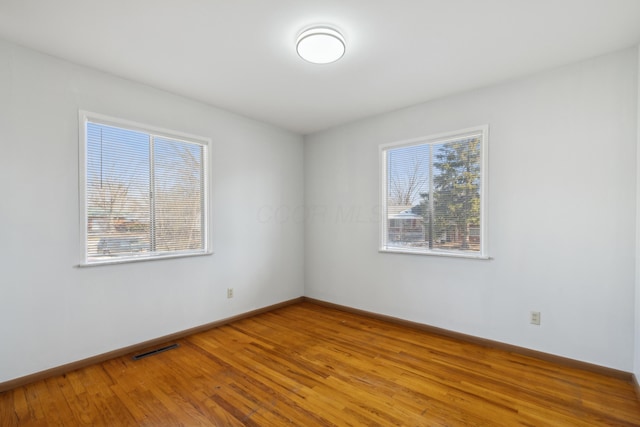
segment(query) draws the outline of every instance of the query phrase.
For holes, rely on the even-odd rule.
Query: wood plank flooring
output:
[[[469,425],[512,426],[640,426],[640,408],[632,384],[623,380],[557,365],[533,358],[484,347],[309,303],[303,302],[178,340],[179,348],[136,361],[129,355],[0,394],[0,426],[193,426],[361,426],[465,426]]]

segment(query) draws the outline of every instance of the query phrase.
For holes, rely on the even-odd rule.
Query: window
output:
[[[381,251],[483,258],[487,258],[486,227],[486,175],[488,126],[484,126],[440,135],[384,145],[380,146],[381,169]]]
[[[209,254],[208,223],[208,139],[155,128],[91,113],[80,112],[81,206],[83,244],[83,264],[87,265],[191,255]]]

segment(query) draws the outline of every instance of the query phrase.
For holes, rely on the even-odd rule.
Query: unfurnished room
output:
[[[8,426],[640,426],[640,0],[111,0],[0,0],[0,427]]]

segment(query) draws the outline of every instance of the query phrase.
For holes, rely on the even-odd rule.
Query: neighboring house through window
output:
[[[488,127],[482,126],[454,132],[384,145],[380,147],[382,187],[381,196],[382,213],[381,224],[381,251],[487,258],[486,227],[486,178]]]
[[[83,265],[181,256],[209,254],[208,221],[208,152],[210,143],[208,139],[156,128],[92,113],[80,112],[81,194],[81,212],[83,241]]]

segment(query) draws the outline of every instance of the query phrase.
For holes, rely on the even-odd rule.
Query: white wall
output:
[[[0,382],[8,380],[301,296],[303,292],[303,224],[299,221],[276,221],[260,215],[267,206],[300,206],[303,202],[303,144],[300,136],[155,89],[78,66],[0,41]],[[197,257],[77,269],[80,257],[78,194],[78,108],[85,110],[213,138],[213,203],[214,256]],[[235,287],[235,299],[226,300],[226,287]]]
[[[307,296],[631,372],[633,367],[636,162],[637,49],[631,49],[492,87],[434,101],[308,136],[305,140],[305,198],[308,212],[305,239],[305,292]],[[378,197],[379,193],[378,144],[444,132],[489,123],[489,247],[492,261],[378,253]],[[530,310],[542,311],[542,326],[528,324]]]

